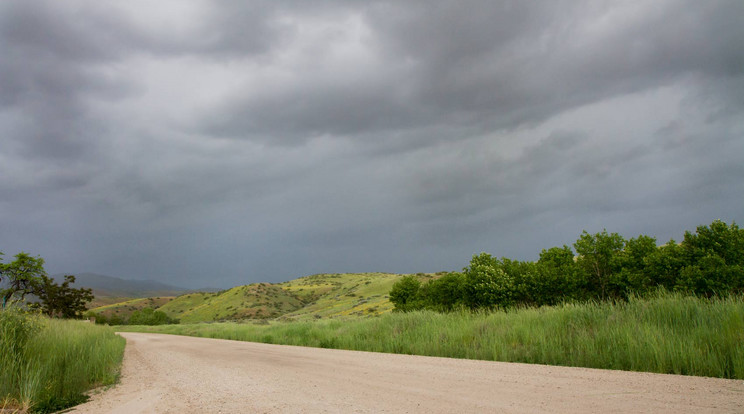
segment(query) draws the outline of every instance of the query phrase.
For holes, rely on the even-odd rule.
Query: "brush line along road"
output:
[[[554,412],[577,413],[661,413],[744,412],[744,381],[668,375],[440,358],[309,348],[156,334],[122,333],[127,340],[121,384],[95,395],[91,401],[72,410],[77,413],[323,413],[461,413],[465,412],[534,413]]]

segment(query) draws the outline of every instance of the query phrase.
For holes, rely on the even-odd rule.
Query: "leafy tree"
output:
[[[710,226],[698,226],[695,233],[689,231],[685,232],[684,239],[681,245],[687,256],[689,262],[694,263],[706,256],[717,256],[721,258],[726,265],[744,265],[744,229],[740,229],[734,222],[729,226],[721,220],[714,220]]]
[[[430,281],[420,287],[417,296],[425,308],[441,311],[451,311],[465,303],[465,278],[462,273],[452,272],[441,277]]]
[[[40,302],[31,304],[31,307],[39,309],[44,313],[51,317],[58,316],[65,318],[78,318],[87,310],[86,306],[94,297],[91,289],[83,288],[76,289],[69,286],[75,282],[75,275],[64,275],[65,280],[61,285],[54,282],[54,280],[45,275],[41,275],[40,280],[35,283],[33,293],[39,298]]]
[[[658,247],[655,251],[645,257],[644,261],[646,266],[645,271],[647,290],[657,287],[662,287],[670,291],[674,289],[678,286],[678,280],[682,269],[689,264],[681,247],[675,240],[672,239],[664,245]]]
[[[2,297],[2,307],[4,308],[9,301],[13,299],[23,301],[26,295],[32,293],[35,285],[40,281],[42,275],[47,275],[43,267],[45,261],[40,257],[33,257],[26,253],[22,252],[16,255],[14,261],[6,264],[0,263],[0,282],[4,279],[8,287],[4,289],[0,289],[0,294]]]
[[[409,311],[417,308],[416,303],[419,290],[421,286],[421,282],[414,276],[410,275],[402,278],[393,285],[389,294],[390,300],[394,305],[394,309],[398,311]]]
[[[577,262],[574,253],[569,246],[564,245],[561,247],[553,247],[547,250],[543,249],[540,254],[537,264],[540,277],[540,286],[539,291],[544,295],[544,304],[549,305],[558,303],[567,300],[583,300],[588,298],[586,273],[582,271]]]
[[[656,286],[651,276],[648,271],[648,263],[647,259],[655,253],[658,249],[655,238],[643,235],[639,235],[638,237],[627,240],[623,249],[619,257],[619,261],[621,269],[616,279],[618,284],[625,288],[624,296],[632,292],[644,294]]]
[[[584,230],[579,239],[574,243],[574,247],[579,256],[577,262],[590,276],[590,280],[599,297],[604,299],[609,297],[613,293],[617,293],[611,291],[611,284],[613,275],[618,269],[618,256],[624,245],[624,241],[623,237],[616,233],[608,234],[605,229],[601,233],[597,233],[593,235]]]
[[[472,308],[492,308],[496,307],[507,308],[514,304],[514,279],[502,269],[498,260],[486,253],[482,253],[479,255],[474,255],[471,260],[470,265],[463,270],[466,282],[466,298],[468,306]]]
[[[734,222],[730,225],[716,219],[710,226],[698,226],[695,233],[687,231],[680,246],[687,264],[680,272],[676,288],[700,295],[709,296],[734,292],[744,292],[744,230],[739,228]]]

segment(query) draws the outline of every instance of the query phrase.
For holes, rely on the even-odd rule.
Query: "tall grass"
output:
[[[13,307],[0,312],[0,399],[0,407],[10,408],[22,411],[51,412],[86,400],[84,392],[96,386],[114,383],[117,379],[126,340],[114,334],[111,328],[98,326],[80,321],[51,319],[26,313]]]
[[[518,309],[507,312],[458,312],[443,314],[427,311],[387,314],[380,317],[355,320],[323,320],[312,322],[273,323],[268,325],[225,323],[125,328],[132,330],[294,345],[486,360],[518,362],[744,379],[744,299],[740,297],[705,299],[665,293],[648,299],[632,298],[627,302],[570,304],[552,307]]]

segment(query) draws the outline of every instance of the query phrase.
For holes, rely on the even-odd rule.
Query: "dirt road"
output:
[[[519,364],[306,348],[154,334],[122,333],[127,340],[122,381],[114,388],[95,395],[92,400],[72,411],[78,413],[350,413],[456,413],[467,412],[532,413],[555,412],[578,413],[647,412],[660,413],[744,412],[744,381]]]

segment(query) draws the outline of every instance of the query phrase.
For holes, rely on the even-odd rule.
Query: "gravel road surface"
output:
[[[121,384],[94,395],[91,401],[71,411],[77,413],[459,413],[467,412],[490,413],[671,413],[744,413],[744,381],[574,368],[320,349],[155,334],[121,333],[127,340]]]

